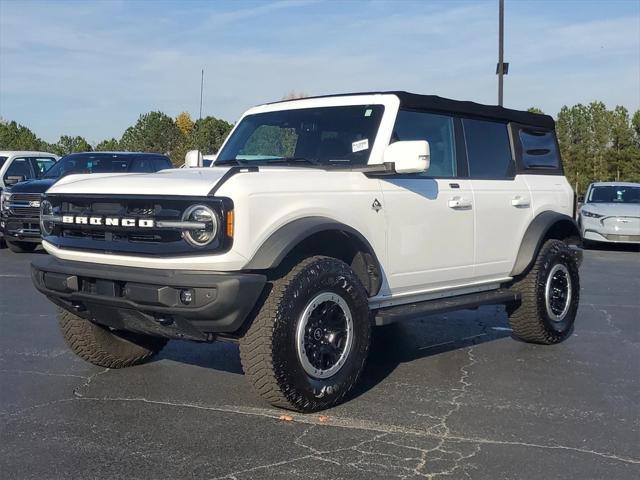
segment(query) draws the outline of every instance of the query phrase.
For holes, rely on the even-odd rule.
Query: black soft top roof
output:
[[[439,112],[458,114],[465,116],[482,117],[490,119],[508,121],[553,130],[555,125],[552,117],[548,115],[532,113],[524,111],[510,109],[494,105],[486,105],[468,101],[459,101],[433,95],[423,95],[411,93],[404,91],[382,91],[380,92],[365,92],[323,96],[306,98],[321,98],[360,95],[389,94],[396,95],[400,101],[401,108],[416,109],[421,109]]]

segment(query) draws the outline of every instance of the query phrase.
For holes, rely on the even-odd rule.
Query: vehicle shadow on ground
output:
[[[373,329],[372,342],[367,365],[358,385],[350,397],[355,398],[372,389],[387,378],[401,363],[407,363],[507,337],[511,335],[503,306],[487,306],[471,311],[462,311],[432,316]],[[196,344],[189,342],[171,341],[156,359],[156,361],[164,359],[210,369],[243,375],[237,344],[221,341],[208,344]]]

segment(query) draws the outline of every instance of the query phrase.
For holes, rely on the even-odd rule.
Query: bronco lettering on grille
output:
[[[90,216],[84,216],[62,215],[62,224],[104,226],[152,228],[155,226],[155,220],[151,219],[122,218],[116,217]]]

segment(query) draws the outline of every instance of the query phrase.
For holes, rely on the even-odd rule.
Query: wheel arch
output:
[[[581,246],[581,240],[580,231],[578,226],[574,219],[567,215],[552,211],[545,211],[536,216],[529,225],[524,235],[519,248],[515,263],[510,275],[513,277],[519,276],[529,270],[542,246],[545,241],[549,239],[565,240],[572,245]]]
[[[294,220],[275,231],[259,248],[244,268],[248,270],[271,270],[280,266],[286,258],[308,255],[325,255],[337,258],[350,265],[363,284],[369,296],[373,296],[377,294],[382,284],[382,269],[373,248],[367,239],[358,231],[352,227],[327,217],[312,216]]]

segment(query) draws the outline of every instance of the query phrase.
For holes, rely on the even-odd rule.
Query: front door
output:
[[[391,141],[428,140],[430,147],[430,166],[428,171],[421,174],[395,176],[381,180],[383,199],[382,211],[386,215],[387,227],[387,251],[388,265],[386,274],[392,296],[401,296],[467,284],[473,276],[474,266],[474,209],[473,194],[469,179],[458,178],[458,162],[456,151],[455,118],[446,115],[410,110],[399,110]]]

